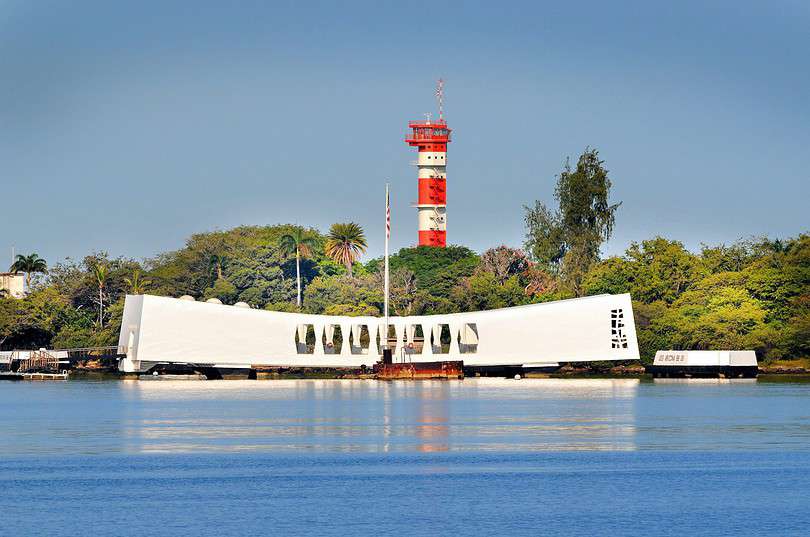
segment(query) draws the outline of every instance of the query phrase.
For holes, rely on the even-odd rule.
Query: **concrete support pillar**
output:
[[[351,356],[351,323],[342,323],[340,325],[342,340],[340,355],[343,356]]]
[[[400,321],[393,326],[395,326],[396,340],[396,346],[395,350],[396,356],[400,356],[402,351],[401,350],[404,346],[404,338],[405,334],[404,325]]]
[[[457,323],[452,323],[449,325],[451,338],[449,354],[454,355],[460,355],[460,350],[458,342],[458,338],[461,325]]]
[[[382,352],[381,347],[384,343],[384,337],[382,334],[384,323],[378,324],[369,324],[369,331],[370,340],[369,347],[369,356],[381,356]],[[380,343],[378,346],[377,338],[380,337]]]
[[[422,324],[422,332],[424,336],[424,340],[422,352],[422,355],[431,357],[434,355],[431,340],[431,336],[433,329],[432,325],[428,325]]]
[[[434,324],[432,327],[433,337],[433,347],[434,353],[440,354],[442,352],[441,343],[441,331],[442,325],[438,324]]]
[[[315,336],[314,356],[325,356],[325,351],[323,343],[324,330],[325,328],[324,324],[313,324]]]
[[[307,325],[303,324],[298,324],[296,327],[297,340],[296,349],[296,353],[300,354],[306,352],[306,341]]]
[[[362,353],[362,345],[361,341],[362,329],[363,325],[359,324],[355,324],[350,328],[352,329],[351,340],[351,353]]]
[[[325,337],[324,350],[325,354],[334,354],[334,324],[330,323],[325,325]]]

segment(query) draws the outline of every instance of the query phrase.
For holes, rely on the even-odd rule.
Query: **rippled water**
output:
[[[394,382],[323,380],[277,381],[71,381],[63,383],[5,383],[0,386],[0,484],[5,492],[0,535],[71,535],[90,530],[99,535],[253,535],[257,534],[378,535],[490,535],[499,533],[573,535],[807,535],[810,517],[805,514],[810,485],[810,385],[753,381],[523,380],[469,379],[449,382]]]

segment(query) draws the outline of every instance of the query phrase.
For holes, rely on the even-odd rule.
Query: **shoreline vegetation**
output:
[[[631,293],[642,363],[650,363],[657,349],[755,349],[761,367],[771,373],[808,371],[810,354],[810,233],[791,238],[752,238],[725,245],[703,245],[697,253],[687,250],[681,242],[658,236],[630,244],[622,255],[601,258],[600,247],[610,238],[620,204],[609,202],[611,181],[596,151],[588,148],[573,166],[567,162],[557,178],[554,208],[537,201],[525,207],[526,236],[522,248],[498,245],[479,254],[464,246],[402,248],[391,256],[391,315],[419,315],[491,309],[606,293]],[[0,294],[0,350],[50,348],[85,348],[117,345],[125,294],[146,294],[179,297],[187,294],[198,300],[217,299],[226,304],[243,302],[256,309],[338,315],[381,315],[383,307],[382,258],[358,261],[366,246],[365,232],[356,223],[337,223],[325,234],[314,228],[292,225],[245,226],[192,235],[182,248],[140,261],[96,251],[80,260],[68,259],[50,266],[35,254],[18,257],[12,270],[26,273],[31,288],[27,298],[17,299]],[[618,366],[612,362],[589,363],[588,368],[594,375]]]

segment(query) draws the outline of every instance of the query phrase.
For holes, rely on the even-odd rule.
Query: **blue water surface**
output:
[[[335,380],[265,381],[72,381],[61,383],[5,383],[0,386],[0,484],[2,491],[0,535],[426,535],[810,535],[810,384],[738,381],[641,382],[637,380],[469,379],[456,382],[390,382]]]

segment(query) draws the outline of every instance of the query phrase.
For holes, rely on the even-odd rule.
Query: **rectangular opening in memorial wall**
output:
[[[471,354],[477,352],[478,342],[478,331],[476,323],[465,323],[462,327],[458,335],[459,349],[461,354]]]
[[[294,333],[294,337],[297,354],[313,354],[316,340],[313,324],[305,324],[303,325],[298,325]]]
[[[423,353],[424,339],[424,334],[421,325],[416,324],[408,326],[406,335],[407,337],[405,352],[409,354],[417,355]]]
[[[352,327],[352,339],[351,354],[368,354],[370,346],[370,336],[368,326],[364,324],[362,325],[356,325]]]
[[[387,345],[390,350],[395,354],[400,351],[397,344],[397,336],[395,327],[392,323],[388,325],[387,337],[385,342],[382,342],[382,345]],[[384,330],[384,326],[381,326],[381,330]]]
[[[325,326],[322,340],[325,354],[340,354],[342,347],[343,339],[340,325],[334,324],[329,324]]]
[[[431,342],[434,354],[448,354],[450,350],[451,336],[449,324],[438,324],[438,334],[436,329],[431,330]]]

